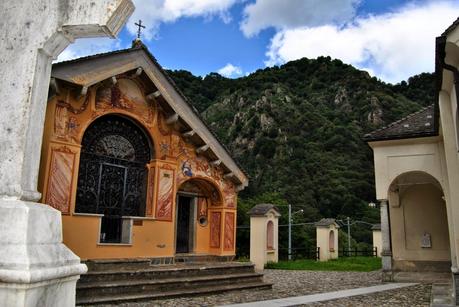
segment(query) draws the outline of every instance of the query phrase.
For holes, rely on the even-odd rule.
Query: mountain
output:
[[[339,60],[333,60],[329,57],[320,57],[316,59],[302,59],[280,66],[259,70],[246,77],[231,80],[213,72],[202,79],[186,71],[169,71],[171,77],[200,112],[210,126],[228,147],[233,155],[249,174],[250,186],[239,195],[238,225],[249,225],[249,220],[245,212],[257,202],[270,201],[280,204],[292,204],[294,211],[304,209],[303,215],[295,215],[295,222],[312,222],[324,217],[343,218],[347,216],[373,223],[379,220],[378,210],[369,208],[368,203],[375,201],[373,164],[372,150],[361,139],[364,134],[385,125],[434,102],[435,92],[435,82],[433,74],[422,73],[396,85],[385,83]],[[296,229],[298,245],[308,247],[313,240],[313,230],[303,226],[304,230]],[[370,242],[370,230],[357,225],[352,237],[358,242]],[[241,242],[240,248],[245,249],[246,242]],[[287,221],[284,214],[281,224]]]

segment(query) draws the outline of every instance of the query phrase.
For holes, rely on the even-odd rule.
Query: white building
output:
[[[387,280],[395,280],[408,277],[407,272],[431,272],[430,276],[439,276],[443,273],[452,274],[456,293],[459,291],[459,262],[457,257],[459,253],[459,111],[458,107],[459,85],[459,18],[436,40],[436,58],[437,98],[434,104],[385,127],[366,135],[365,139],[374,151],[376,194],[381,206],[382,253],[384,277]],[[410,276],[423,276],[415,273]]]

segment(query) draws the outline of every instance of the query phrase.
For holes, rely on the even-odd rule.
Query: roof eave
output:
[[[363,137],[363,141],[368,142],[366,143],[381,141],[401,140],[406,139],[411,139],[428,137],[439,136],[438,131],[434,131],[430,133],[416,133],[405,135],[396,136],[380,137]]]

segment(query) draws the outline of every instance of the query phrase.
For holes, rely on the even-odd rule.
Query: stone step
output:
[[[82,284],[77,287],[77,297],[95,297],[120,294],[121,293],[126,294],[159,293],[166,292],[172,290],[178,290],[191,289],[199,287],[208,287],[216,284],[220,285],[241,284],[263,282],[263,275],[256,273],[250,273],[246,274],[221,275],[209,276],[203,276],[185,277],[169,279],[162,279],[158,280],[154,279],[143,279],[108,282],[95,282]]]
[[[122,267],[115,270],[101,271],[90,271],[86,274],[82,275],[78,283],[79,285],[90,282],[105,281],[129,280],[142,279],[157,279],[174,278],[194,276],[203,276],[225,274],[233,274],[254,273],[254,266],[250,263],[211,263],[213,264],[197,265],[180,265],[156,267],[149,267],[146,269],[126,269]]]
[[[454,302],[453,289],[453,288],[451,283],[436,283],[432,285],[431,294],[431,302],[430,306],[433,307],[446,307],[455,306]]]
[[[203,254],[176,254],[174,259],[176,264],[177,263],[198,263],[219,262],[229,262],[233,261],[234,257],[235,256],[219,256]]]
[[[200,295],[207,294],[238,290],[251,289],[271,289],[273,284],[261,282],[255,282],[253,283],[219,285],[215,285],[206,287],[197,287],[190,289],[176,289],[158,293],[127,294],[123,294],[92,297],[77,297],[77,305],[86,305],[90,304],[92,305],[114,303],[120,303],[130,301],[140,301],[162,299],[176,297]]]
[[[99,271],[120,270],[138,270],[147,268],[151,266],[151,259],[145,258],[132,258],[128,259],[99,259],[83,261],[87,266],[89,271]]]

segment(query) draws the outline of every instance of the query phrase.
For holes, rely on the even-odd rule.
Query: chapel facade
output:
[[[248,184],[247,176],[202,120],[197,112],[141,42],[137,39],[131,48],[54,64],[46,115],[39,180],[39,190],[42,194],[41,201],[62,212],[63,243],[84,260],[97,259],[152,258],[158,263],[172,263],[177,255],[207,255],[230,260],[235,254],[237,193]]]
[[[384,277],[387,280],[407,280],[408,276],[425,278],[429,276],[434,279],[452,275],[455,284],[456,302],[459,304],[459,138],[459,18],[436,40],[436,60],[437,98],[434,104],[387,126],[368,134],[364,137],[374,152],[376,195],[381,205],[382,256]],[[429,275],[421,274],[429,271]]]

